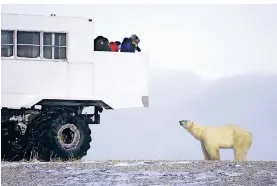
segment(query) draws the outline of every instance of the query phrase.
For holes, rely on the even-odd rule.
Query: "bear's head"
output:
[[[180,124],[183,128],[187,129],[189,129],[194,125],[193,121],[189,120],[182,120],[178,122],[180,123]]]
[[[204,128],[198,125],[194,122],[190,120],[182,120],[178,122],[180,123],[180,125],[192,135],[198,140],[202,140],[203,136],[204,129],[202,129]]]

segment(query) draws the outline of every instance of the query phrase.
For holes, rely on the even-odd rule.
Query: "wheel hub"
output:
[[[74,148],[78,145],[80,138],[80,133],[77,127],[73,124],[65,124],[59,129],[58,134],[58,140],[61,146],[64,148],[69,150]]]

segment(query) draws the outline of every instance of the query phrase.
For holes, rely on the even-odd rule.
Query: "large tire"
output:
[[[80,159],[87,154],[88,149],[90,148],[91,136],[91,132],[89,127],[81,117],[74,113],[57,111],[46,111],[39,117],[35,120],[27,134],[28,136],[28,147],[27,149],[28,153],[27,158],[35,158],[39,160],[46,161],[51,161],[56,159],[65,160],[71,160]],[[67,136],[69,141],[65,142],[64,137]]]
[[[15,130],[17,124],[18,123],[10,121],[12,122],[2,122],[1,125],[1,160],[6,161],[18,161],[22,160],[24,155],[26,144],[27,143],[25,139],[26,138],[20,138],[23,136],[20,136],[19,132]],[[15,140],[17,139],[18,141]]]
[[[24,156],[24,152],[22,148],[23,148],[22,146],[18,145],[10,144],[6,141],[5,141],[1,143],[1,160],[4,161],[19,161],[23,160]]]

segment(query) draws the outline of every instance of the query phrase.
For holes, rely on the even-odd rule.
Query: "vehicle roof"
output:
[[[32,16],[47,17],[51,17],[51,14],[55,14],[56,15],[52,17],[70,18],[85,19],[90,19],[92,18],[86,17],[71,16],[62,16],[58,15],[58,16],[54,13],[50,13],[49,15],[35,14],[23,14],[9,13],[1,13],[1,15],[17,15]]]

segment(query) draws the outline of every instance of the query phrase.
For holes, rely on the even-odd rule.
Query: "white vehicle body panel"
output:
[[[24,58],[6,57],[1,57],[1,67],[2,89],[1,95],[2,103],[2,107],[15,108],[30,107],[43,99],[59,99],[82,100],[101,100],[110,106],[114,109],[124,108],[143,107],[142,96],[148,96],[148,55],[144,53],[97,52],[94,51],[94,33],[93,23],[84,18],[61,17],[6,14],[2,14],[1,30],[35,31],[56,32],[67,32],[67,61]]]

